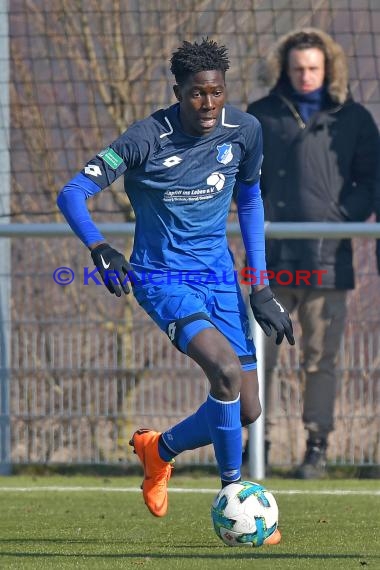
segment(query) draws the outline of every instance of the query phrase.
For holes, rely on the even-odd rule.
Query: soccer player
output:
[[[254,315],[267,334],[276,333],[276,342],[281,343],[285,335],[290,344],[295,344],[289,314],[275,299],[266,281],[260,284],[260,271],[265,271],[264,220],[259,180],[262,157],[262,139],[260,125],[254,117],[226,104],[225,72],[230,67],[226,48],[207,38],[198,43],[185,42],[171,56],[171,70],[175,78],[174,93],[178,102],[130,126],[121,136],[98,153],[59,193],[58,205],[75,233],[91,251],[92,258],[106,286],[116,296],[129,292],[128,277],[136,300],[162,330],[166,332],[173,345],[198,363],[210,382],[210,392],[207,399],[194,414],[162,433],[147,429],[138,429],[132,436],[131,443],[144,468],[143,494],[146,505],[153,515],[160,517],[167,513],[167,487],[174,457],[182,452],[212,443],[219,468],[222,486],[239,480],[242,455],[242,426],[254,422],[260,414],[255,352],[244,302],[235,274],[232,255],[227,247],[226,224],[233,191],[236,184],[238,213],[249,266],[256,269],[257,283],[253,285],[250,300]],[[126,192],[136,215],[134,244],[130,261],[109,245],[92,220],[86,206],[86,200],[98,193],[123,174]]]

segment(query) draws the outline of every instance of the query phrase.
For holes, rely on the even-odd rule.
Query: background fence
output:
[[[0,193],[0,222],[62,222],[54,202],[59,189],[85,162],[135,120],[173,102],[172,79],[168,70],[171,52],[185,39],[192,40],[208,36],[228,46],[232,65],[227,75],[230,102],[243,109],[267,91],[258,79],[261,60],[275,39],[297,26],[314,25],[332,34],[344,47],[349,62],[353,97],[365,104],[380,124],[379,59],[380,5],[377,0],[243,0],[124,1],[100,2],[96,0],[0,0],[0,167],[2,178]],[[88,254],[73,237],[35,239],[31,237],[0,238],[1,275],[0,280],[1,331],[5,332],[0,343],[0,378],[10,378],[9,392],[0,391],[1,459],[7,461],[6,436],[8,425],[3,413],[8,396],[11,404],[11,463],[99,463],[134,462],[127,445],[130,431],[141,423],[153,423],[159,429],[187,414],[205,396],[206,386],[198,368],[173,349],[165,337],[151,325],[130,297],[121,304],[94,283],[83,287],[78,280],[66,288],[53,284],[52,273],[59,266],[69,266],[79,275],[90,264]],[[330,460],[346,464],[379,464],[379,339],[378,278],[375,272],[373,242],[355,239],[357,289],[349,295],[349,319],[339,365],[341,373],[336,414],[338,423],[329,448]],[[304,436],[299,415],[299,347],[282,355],[278,386],[281,432],[273,443],[271,461],[285,466],[298,462],[303,452]],[[96,221],[134,222],[133,212],[119,182],[90,203]],[[213,463],[209,448],[181,457],[183,463]],[[238,263],[242,263],[241,239],[233,237],[230,242]],[[130,239],[114,238],[114,245],[129,251]]]
[[[10,403],[11,462],[16,463],[133,464],[137,462],[127,442],[137,426],[152,426],[162,430],[195,410],[205,399],[209,387],[199,367],[172,346],[165,334],[153,325],[133,299],[129,297],[130,321],[118,318],[117,310],[125,305],[125,298],[117,299],[109,294],[105,288],[88,277],[93,268],[86,250],[76,249],[75,259],[61,264],[73,271],[74,277],[72,284],[61,287],[53,280],[55,264],[44,256],[43,247],[34,251],[33,264],[36,269],[30,275],[20,272],[13,281],[28,290],[33,285],[43,304],[53,307],[60,303],[53,298],[60,295],[65,305],[67,295],[78,302],[63,317],[39,320],[28,317],[20,318],[11,336],[9,399]],[[380,321],[377,309],[363,319],[354,311],[358,293],[349,294],[349,317],[338,363],[338,394],[335,413],[336,429],[330,439],[329,460],[336,465],[380,465]],[[270,464],[289,468],[299,461],[304,449],[304,433],[301,420],[301,393],[300,342],[293,348],[284,345],[279,364],[276,389],[278,416],[278,428],[272,441]],[[178,460],[179,465],[214,465],[213,448],[207,447],[183,455]],[[361,282],[378,278],[368,269],[370,259],[360,263],[364,273],[358,271]],[[94,305],[86,316],[76,313],[89,296],[94,298]],[[357,243],[357,253],[361,247],[369,249],[367,241],[360,239]],[[76,247],[75,237],[70,239],[74,251]],[[39,238],[35,243],[44,243],[47,239]],[[13,241],[28,241],[20,236]],[[48,240],[60,242],[62,237]]]

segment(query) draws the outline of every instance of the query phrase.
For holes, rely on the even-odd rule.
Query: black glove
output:
[[[292,323],[288,311],[276,300],[269,286],[266,287],[256,292],[250,293],[250,302],[253,314],[256,320],[267,336],[271,336],[273,328],[277,332],[276,345],[280,345],[285,335],[290,345],[295,345]]]
[[[118,297],[121,297],[121,288],[125,294],[129,294],[130,290],[128,283],[128,273],[133,271],[132,267],[121,253],[114,249],[108,243],[103,243],[95,247],[91,252],[91,257],[104,283],[110,292]]]

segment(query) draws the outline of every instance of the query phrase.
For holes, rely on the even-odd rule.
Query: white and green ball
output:
[[[276,531],[278,524],[278,507],[274,496],[260,484],[248,481],[240,481],[228,485],[220,491],[214,500],[211,509],[211,515],[214,529],[218,537],[228,546],[239,546],[246,545],[256,547],[260,546]]]

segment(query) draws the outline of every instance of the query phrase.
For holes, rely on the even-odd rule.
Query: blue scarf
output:
[[[296,106],[303,120],[307,123],[313,114],[321,110],[325,102],[326,90],[324,86],[314,91],[305,94],[292,90],[291,94],[291,98],[293,102]]]

